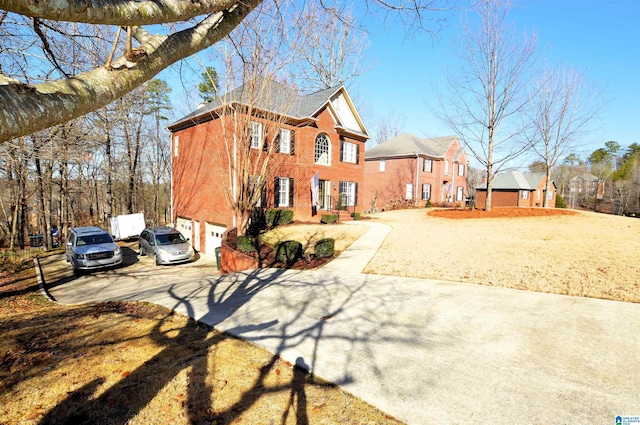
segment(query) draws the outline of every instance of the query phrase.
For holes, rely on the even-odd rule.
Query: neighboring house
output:
[[[548,199],[548,207],[554,208],[556,200],[556,187],[554,182],[552,181],[549,188],[549,192],[545,194],[545,186],[546,178],[545,173],[522,173],[518,171],[509,171],[495,176],[493,180],[492,191],[492,207],[542,207],[546,195]],[[479,208],[486,208],[487,183],[485,182],[476,188],[476,206]]]
[[[384,210],[392,202],[408,200],[423,205],[430,199],[432,203],[452,202],[464,205],[467,192],[467,157],[457,136],[450,136],[434,138],[421,138],[408,133],[403,133],[387,141],[368,150],[365,156],[365,189],[363,193],[366,208],[372,210]]]
[[[227,199],[235,173],[229,165],[244,158],[233,158],[234,149],[227,149],[234,138],[239,143],[243,143],[251,155],[264,148],[268,133],[275,146],[266,177],[266,185],[259,207],[289,209],[294,211],[294,220],[319,221],[323,211],[335,211],[339,198],[343,207],[350,212],[363,210],[359,199],[364,176],[364,156],[365,144],[369,136],[365,126],[343,85],[301,96],[294,88],[269,81],[267,94],[252,102],[249,117],[244,120],[246,138],[232,135],[228,123],[232,118],[225,119],[225,111],[246,110],[239,107],[245,103],[247,86],[242,86],[221,97],[226,102],[218,101],[206,104],[168,127],[172,134],[172,193],[173,219],[178,229],[191,238],[195,249],[205,253],[213,253],[215,247],[220,246],[223,231],[238,226]],[[317,202],[312,197],[312,183],[317,172]],[[236,185],[243,184],[236,179]]]
[[[597,194],[597,199],[603,199],[604,194],[605,182],[594,175],[587,173],[573,177],[569,182],[569,190],[571,195],[574,196],[583,195],[592,196]]]

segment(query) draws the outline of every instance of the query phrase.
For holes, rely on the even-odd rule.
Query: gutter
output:
[[[415,180],[414,193],[416,203],[418,199],[417,195],[418,193],[418,183],[419,163],[419,154],[416,154],[416,169]]]

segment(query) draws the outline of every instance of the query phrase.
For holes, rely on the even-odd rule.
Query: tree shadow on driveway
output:
[[[346,283],[338,278],[325,279],[322,284],[311,284],[303,273],[278,269],[264,269],[201,281],[197,286],[190,282],[178,282],[167,285],[165,294],[173,305],[164,305],[198,320],[201,324],[192,321],[175,335],[163,328],[163,320],[159,321],[149,336],[161,351],[96,397],[89,395],[100,385],[98,376],[78,390],[69,393],[65,399],[43,417],[40,424],[103,423],[124,423],[135,418],[167,384],[184,370],[188,376],[187,398],[185,404],[191,423],[211,422],[230,423],[239,418],[261,398],[268,394],[286,392],[290,394],[288,406],[283,407],[280,419],[283,423],[295,415],[296,423],[308,423],[305,385],[324,385],[308,372],[314,368],[321,344],[347,341],[352,348],[361,345],[359,351],[366,350],[366,340],[382,326],[395,326],[392,315],[380,316],[386,301],[381,296],[372,304],[354,306],[367,285]],[[221,410],[212,410],[216,397],[215,362],[210,355],[224,342],[233,339],[233,335],[263,345],[273,353],[261,368],[251,388],[244,391],[235,403]],[[346,311],[357,312],[357,318],[352,316],[348,320],[360,319],[373,324],[351,335],[327,332],[324,328]],[[293,377],[289,382],[269,383],[267,377],[273,372],[281,354],[291,358],[290,364],[295,364]],[[334,384],[346,384],[352,380],[348,364],[344,364],[339,379],[331,379]],[[220,324],[225,333],[212,333],[210,328],[202,324],[214,326]]]

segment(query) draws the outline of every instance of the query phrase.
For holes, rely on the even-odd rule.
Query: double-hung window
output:
[[[341,144],[341,162],[346,162],[358,164],[359,148],[356,144],[348,142],[342,141]]]
[[[423,172],[432,172],[433,166],[433,160],[431,159],[424,158],[423,161]]]
[[[386,168],[386,160],[380,160],[379,163],[379,172],[385,172]]]
[[[458,164],[458,176],[464,176],[465,169],[465,165],[463,164]]]
[[[522,199],[529,199],[529,191],[527,190],[523,190],[522,193]]]
[[[405,198],[408,199],[412,199],[413,197],[413,183],[406,183],[406,189]]]
[[[263,127],[262,123],[251,121],[251,148],[261,149],[262,144],[262,139]]]
[[[293,207],[294,197],[294,178],[276,177],[274,184],[274,189],[275,207]]]
[[[330,142],[329,137],[325,134],[321,134],[317,136],[315,143],[315,149],[314,162],[317,164],[330,165]]]
[[[345,182],[341,181],[339,184],[339,195],[343,206],[352,206],[357,205],[357,188],[358,184],[355,182]]]
[[[431,184],[424,183],[426,184],[422,184],[422,200],[427,200],[431,198]]]
[[[462,201],[463,199],[464,194],[464,190],[462,186],[458,186],[457,188],[456,195],[456,200],[458,201]]]
[[[278,152],[288,154],[292,154],[291,138],[292,140],[292,131],[287,129],[279,129],[279,137]]]

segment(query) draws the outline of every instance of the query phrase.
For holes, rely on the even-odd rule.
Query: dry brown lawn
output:
[[[378,215],[378,220],[391,226],[392,230],[377,254],[365,269],[366,273],[382,274],[463,282],[544,292],[636,302],[640,302],[640,219],[584,212],[576,212],[563,210],[515,209],[511,214],[505,209],[494,208],[496,218],[481,211],[475,212],[483,218],[456,219],[431,216],[423,209],[392,211]],[[466,213],[459,211],[447,211],[456,218],[462,218]],[[528,211],[533,214],[538,212],[546,214],[536,217],[522,216]],[[552,210],[564,215],[548,215]]]
[[[88,423],[121,424],[392,424],[400,423],[335,386],[322,381],[247,342],[216,331],[166,309],[146,303],[112,303],[72,306],[52,304],[38,293],[34,272],[31,268],[12,275],[0,274],[0,424],[71,424]],[[640,302],[640,220],[590,213],[556,216],[453,219],[429,216],[424,209],[385,212],[373,219],[389,224],[393,229],[365,272],[474,283],[546,292]],[[362,225],[306,226],[286,226],[269,235],[275,240],[297,239],[309,249],[318,238],[334,237],[340,252],[368,228]]]
[[[251,344],[212,329],[164,308],[145,303],[113,303],[67,306],[51,303],[37,292],[33,270],[28,270],[13,283],[6,278],[0,282],[0,424],[277,424],[400,424],[395,420],[335,386],[319,380],[270,353]]]
[[[295,240],[302,243],[305,254],[309,254],[313,253],[315,243],[321,239],[326,238],[331,238],[335,239],[335,244],[334,249],[337,256],[369,229],[366,225],[351,224],[347,225],[339,224],[326,225],[320,224],[297,224],[278,227],[268,232],[261,236],[262,240],[270,245],[274,246],[278,243],[288,240]]]

